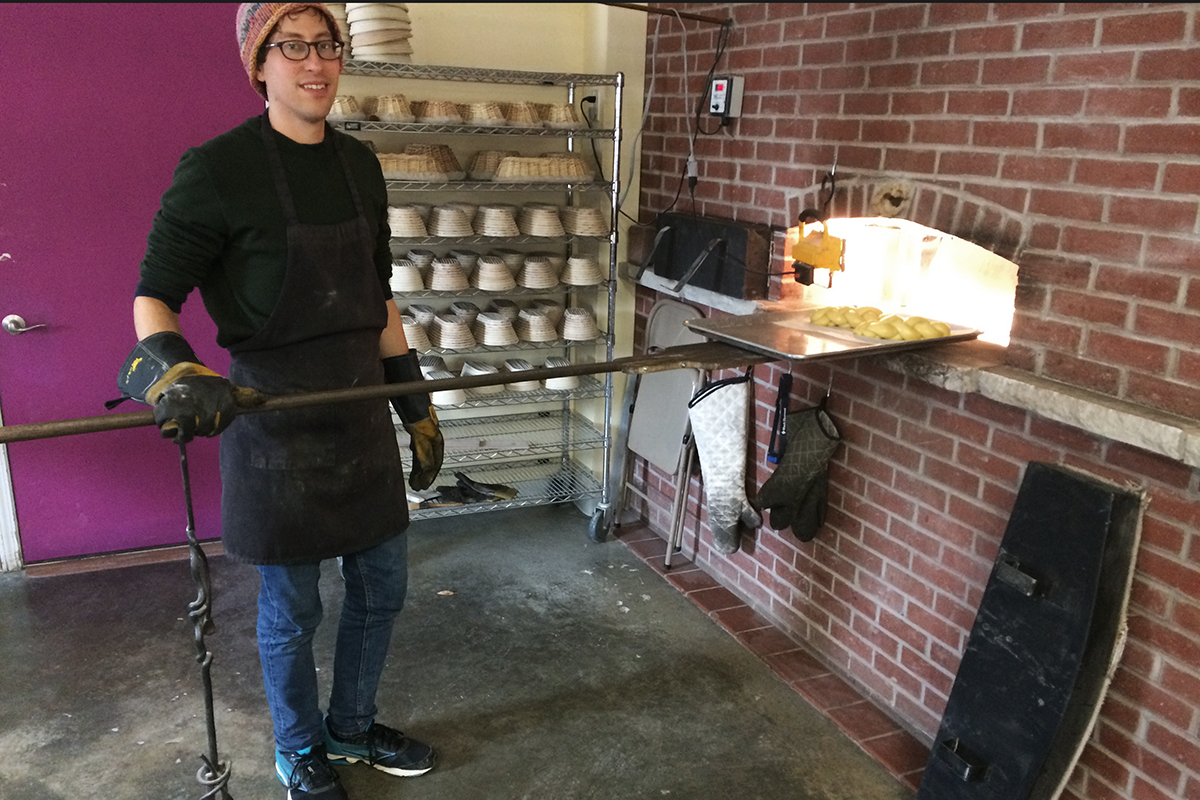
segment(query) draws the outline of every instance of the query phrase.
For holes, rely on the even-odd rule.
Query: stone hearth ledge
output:
[[[1200,422],[1031,374],[1004,364],[1004,347],[992,343],[973,341],[938,346],[902,353],[876,356],[887,368],[957,393],[976,393],[995,401],[1028,410],[1045,418],[1075,427],[1089,433],[1134,446],[1181,462],[1190,467],[1200,467]]]

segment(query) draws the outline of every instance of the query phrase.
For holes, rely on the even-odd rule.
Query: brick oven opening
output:
[[[982,330],[979,339],[1007,346],[1012,324],[1018,267],[1015,263],[968,240],[909,220],[883,217],[841,217],[828,220],[828,233],[846,240],[844,272],[835,272],[829,289],[829,272],[817,269],[812,286],[796,285],[790,275],[784,279],[783,296],[801,294],[805,300],[825,305],[877,306],[891,313],[913,314]],[[820,232],[820,223],[788,228],[784,251],[785,274],[789,274],[791,246],[802,236]]]

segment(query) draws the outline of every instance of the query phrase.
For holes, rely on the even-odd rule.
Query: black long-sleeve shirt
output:
[[[205,307],[217,326],[217,343],[225,348],[249,337],[265,324],[279,296],[286,267],[286,224],[261,135],[263,117],[255,116],[235,128],[184,152],[149,234],[136,295],[157,298],[177,312],[193,289],[199,288]],[[369,221],[376,229],[375,261],[385,296],[390,296],[391,252],[388,244],[387,191],[377,157],[362,143],[327,126],[324,141],[314,145],[300,144],[272,130],[301,223],[339,223],[354,218],[356,211],[334,146],[341,144]]]

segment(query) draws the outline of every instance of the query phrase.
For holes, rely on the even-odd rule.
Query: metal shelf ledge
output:
[[[574,451],[601,449],[605,445],[603,434],[584,418],[571,412],[554,411],[489,417],[442,420],[439,425],[444,437],[445,465],[460,465],[504,459],[527,458],[534,456],[561,456],[565,448]],[[406,469],[410,466],[409,435],[401,427],[396,431]]]
[[[518,495],[512,500],[474,503],[464,505],[412,510],[409,515],[412,520],[461,515],[507,509],[556,504],[599,498],[602,490],[601,485],[588,469],[575,462],[556,458],[500,465],[473,466],[468,470],[460,470],[479,482],[506,485],[517,489]],[[453,470],[439,475],[432,486],[455,484]]]
[[[412,122],[408,123],[385,122],[370,120],[338,120],[329,123],[333,128],[349,132],[386,132],[455,135],[495,135],[560,138],[599,139],[613,139],[614,131],[610,129],[590,128],[573,128],[569,129],[537,127],[503,126],[483,126],[466,124],[428,123]]]
[[[586,74],[522,71],[423,65],[404,63],[382,62],[349,59],[344,62],[343,74],[376,77],[443,80],[506,84],[567,86],[574,84],[590,86],[617,85],[620,73],[608,74]]]
[[[494,354],[521,351],[536,351],[557,350],[605,345],[608,341],[608,333],[602,333],[599,337],[589,340],[568,340],[560,339],[544,342],[532,342],[520,341],[515,344],[498,346],[488,345],[477,345],[471,348],[455,350],[436,347],[418,351],[423,355],[427,354],[438,355],[458,355],[467,356],[473,354]]]
[[[568,236],[548,237],[528,236],[506,237],[473,236],[467,237],[391,237],[390,242],[396,245],[490,245],[567,243],[578,240],[595,241],[609,241],[609,235],[595,236]]]
[[[534,183],[475,181],[428,182],[395,180],[385,180],[387,190],[399,192],[535,192],[600,192],[607,193],[611,191],[611,184],[595,182],[575,183]]]
[[[559,284],[548,289],[534,289],[519,287],[510,290],[496,291],[474,288],[474,287],[462,290],[444,291],[425,289],[417,291],[393,292],[393,297],[402,310],[406,304],[416,299],[447,298],[458,300],[471,297],[489,298],[538,297],[549,295],[561,295],[566,293],[602,290],[607,291],[610,282],[606,280],[598,284],[582,285]]]

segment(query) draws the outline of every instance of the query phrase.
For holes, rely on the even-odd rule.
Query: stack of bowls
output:
[[[595,339],[600,335],[593,312],[589,309],[581,307],[566,308],[561,324],[560,331],[562,338],[571,341],[590,341]]]
[[[519,338],[511,321],[495,312],[481,312],[476,316],[472,330],[474,336],[479,343],[488,346],[510,346],[515,345],[519,342]]]
[[[433,208],[431,212],[428,227],[429,235],[448,238],[459,238],[473,236],[473,231],[469,219],[461,208],[448,205],[441,205]]]
[[[559,215],[559,209],[558,205],[539,203],[529,203],[522,207],[517,220],[520,233],[527,236],[544,237],[560,237],[566,234]]]
[[[411,63],[413,50],[411,45],[412,27],[406,4],[400,3],[346,3],[346,16],[349,24],[351,57],[357,60]]]
[[[580,236],[604,236],[609,234],[609,227],[599,209],[591,207],[568,206],[562,210],[562,222],[567,233]]]
[[[558,336],[554,323],[551,318],[542,311],[537,309],[528,308],[521,309],[517,318],[513,324],[519,339],[528,342],[547,342],[557,340]]]
[[[482,256],[478,260],[475,272],[471,275],[471,285],[475,288],[486,291],[509,291],[517,287],[512,273],[499,256]]]
[[[522,266],[516,277],[517,285],[532,289],[550,289],[558,286],[558,277],[549,259],[539,256],[530,256],[525,258]]]
[[[454,314],[444,312],[436,315],[433,324],[429,330],[429,337],[433,346],[442,349],[456,351],[473,348],[476,344],[469,325],[461,318]]]
[[[458,259],[447,257],[438,257],[433,260],[426,283],[429,289],[436,291],[454,292],[468,290],[469,285],[466,273]]]
[[[567,259],[566,266],[560,275],[561,282],[568,285],[577,286],[589,286],[601,283],[604,277],[596,258],[588,256],[574,256]]]
[[[516,218],[517,207],[512,204],[488,204],[479,206],[474,216],[473,226],[475,235],[493,237],[514,237],[520,235],[520,231]]]

